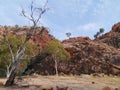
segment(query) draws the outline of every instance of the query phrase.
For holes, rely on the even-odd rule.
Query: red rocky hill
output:
[[[32,42],[37,44],[39,46],[42,51],[48,43],[55,38],[51,35],[49,33],[47,29],[48,28],[42,27],[38,27],[37,26],[35,35],[32,36],[30,41],[32,41]],[[26,33],[31,27],[25,26],[21,27],[17,26],[4,26],[0,27],[0,38],[2,38],[2,35],[4,31],[8,31],[9,33],[18,36],[16,37],[24,36]]]
[[[73,74],[78,75],[84,73],[88,74],[95,73],[115,74],[120,74],[120,52],[117,48],[120,48],[115,44],[118,43],[118,38],[115,36],[119,36],[120,27],[120,23],[117,24],[115,24],[110,32],[100,37],[95,40],[92,40],[87,37],[81,37],[71,38],[62,42],[61,42],[66,50],[71,54],[71,57],[69,61],[64,62],[60,61],[58,64],[58,68],[59,74]],[[34,58],[26,70],[26,74],[28,72],[41,74],[44,75],[51,75],[55,74],[54,60],[53,59],[50,55],[47,55],[46,53],[42,53],[40,54]],[[35,35],[31,37],[31,41],[35,43],[43,50],[47,44],[48,43],[53,39],[55,38],[51,35],[49,33],[45,27],[41,27],[36,29],[39,29],[37,30]],[[1,27],[0,30],[1,35],[4,30],[8,30],[10,33],[15,34],[18,36],[20,36],[25,35],[26,31],[31,28],[29,27]],[[109,46],[108,42],[110,42],[110,43],[111,46]],[[115,43],[113,46],[111,43]],[[42,33],[41,31],[42,29]],[[115,46],[116,48],[114,48]]]
[[[115,48],[107,45],[101,42],[90,40],[87,36],[86,38],[80,37],[76,37],[78,38],[72,38],[68,40],[63,41],[63,44],[66,50],[71,53],[71,57],[72,56],[70,61],[69,62],[69,68],[71,68],[70,71],[71,72],[78,74],[81,72],[82,73],[96,73],[96,72],[100,73],[104,73],[109,74],[109,73],[116,74],[120,73],[120,59],[119,61],[120,55],[120,51],[119,51]],[[115,70],[116,68],[116,72]]]
[[[82,38],[84,37],[79,37],[75,38],[71,38],[67,40],[64,40],[62,43],[65,48],[71,55],[71,57],[69,61],[63,62],[59,62],[58,64],[58,68],[59,74],[71,74],[78,75],[83,73],[87,74],[96,73],[115,74],[120,74],[120,51],[117,49],[113,47],[99,41],[95,41],[88,38],[89,37]],[[41,55],[37,57],[35,61],[31,63],[26,71],[33,70],[30,72],[35,73],[36,73],[44,75],[51,75],[55,74],[54,61],[52,57],[48,55],[42,54]]]
[[[120,22],[114,25],[113,26],[111,31],[101,36],[94,40],[99,41],[100,41],[107,44],[116,48],[120,48]]]

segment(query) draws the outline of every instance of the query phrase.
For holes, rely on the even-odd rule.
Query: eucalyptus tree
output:
[[[94,35],[94,38],[98,38],[103,32],[104,34],[104,28],[100,28],[98,32]]]
[[[3,35],[7,46],[8,46],[11,57],[11,60],[13,64],[12,64],[11,68],[11,72],[8,78],[7,79],[6,84],[5,82],[5,86],[9,86],[13,85],[15,77],[16,77],[19,65],[20,65],[21,59],[22,61],[25,55],[26,48],[26,44],[31,38],[31,36],[35,34],[36,30],[36,28],[37,28],[40,21],[42,15],[48,10],[47,5],[48,1],[45,1],[47,2],[43,5],[45,6],[40,7],[36,7],[35,4],[35,0],[31,2],[29,10],[31,10],[28,12],[30,12],[29,14],[26,12],[24,8],[22,8],[21,15],[30,21],[31,21],[32,25],[31,28],[26,31],[25,38],[21,46],[18,46],[17,51],[16,49],[16,54],[13,53],[13,51],[12,46],[11,46],[9,41],[7,37],[6,38],[6,33]]]
[[[5,39],[6,38],[2,39],[0,41],[1,42],[0,45],[0,67],[2,70],[2,72],[5,77],[5,74],[7,78],[9,77],[12,71],[12,68],[11,70],[13,63],[10,52],[9,51],[8,53],[9,49],[7,45],[7,43]],[[24,69],[26,67],[30,60],[30,59],[33,55],[33,53],[35,54],[39,53],[39,47],[36,47],[38,46],[34,43],[28,42],[26,44],[26,49],[24,59],[22,60],[21,61],[19,66],[23,65]],[[5,35],[5,37],[8,38],[9,43],[12,50],[12,52],[14,55],[14,56],[16,55],[16,51],[17,51],[19,46],[20,48],[25,38],[24,36],[18,37],[16,35],[12,35],[8,34],[10,35]],[[19,73],[19,70],[18,71]]]
[[[63,46],[59,41],[55,39],[56,40],[53,40],[49,43],[48,44],[46,47],[45,51],[43,52],[46,53],[47,53],[51,55],[55,63],[55,70],[57,77],[58,75],[58,62],[61,61],[65,61],[70,59],[70,54],[65,50]]]
[[[67,34],[66,32],[66,35],[69,39],[71,35],[71,34],[69,31]]]

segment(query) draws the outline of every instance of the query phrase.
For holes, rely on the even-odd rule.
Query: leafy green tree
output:
[[[104,32],[104,28],[100,28],[98,32],[94,35],[94,38],[98,38],[98,36],[99,36]]]
[[[71,35],[71,34],[69,31],[67,34],[66,32],[66,35],[69,39]]]
[[[102,33],[104,32],[104,28],[100,28],[99,32]]]
[[[55,68],[56,74],[58,77],[58,61],[63,60],[64,61],[69,60],[70,56],[70,54],[66,51],[61,43],[57,40],[52,40],[46,47],[46,48],[44,52],[49,54],[52,55],[53,58],[55,62]]]
[[[0,48],[0,67],[3,73],[4,72],[3,76],[4,75],[5,75],[6,72],[6,75],[8,78],[11,73],[11,68],[13,63],[12,62],[12,58],[10,53],[9,50],[8,45],[7,47],[6,43],[4,39],[2,41],[1,39]],[[27,42],[26,45],[26,53],[25,51],[26,54],[23,59],[22,61],[21,59],[20,66],[21,64],[25,67],[21,69],[21,72],[25,69],[30,60],[30,57],[38,53],[39,51],[38,46],[33,43]],[[22,46],[23,40],[24,42],[25,37],[20,37],[18,38],[14,35],[10,35],[10,34],[6,36],[8,39],[9,43],[12,48],[12,51],[14,55],[15,56],[19,46],[20,49]],[[20,69],[19,70],[20,72]]]
[[[16,24],[15,27],[16,28],[18,28],[20,26]]]

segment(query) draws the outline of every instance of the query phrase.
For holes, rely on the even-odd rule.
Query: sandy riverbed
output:
[[[120,77],[115,77],[111,76],[111,77],[106,76],[102,77],[95,77],[87,75],[79,76],[57,76],[59,77],[55,76],[44,76],[34,75],[36,76],[31,76],[23,77],[23,79],[22,83],[24,83],[28,84],[28,87],[13,86],[13,87],[6,88],[2,86],[1,85],[0,90],[42,90],[40,89],[44,87],[48,88],[52,87],[54,89],[52,90],[56,90],[56,86],[61,87],[65,87],[69,88],[66,90],[105,90],[102,88],[112,88],[110,89],[105,89],[108,90],[120,90]],[[6,79],[0,79],[0,82],[3,83],[4,83]],[[48,89],[47,89],[45,90],[50,90]]]

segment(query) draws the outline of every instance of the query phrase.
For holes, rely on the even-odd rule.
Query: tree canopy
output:
[[[94,35],[94,39],[95,38],[99,37],[103,32],[104,34],[104,28],[100,28],[98,32],[96,32],[96,34]]]
[[[9,50],[8,46],[7,46],[5,41],[3,38],[0,42],[1,42],[0,45],[0,72],[3,72],[3,77],[5,74],[7,69],[7,65],[8,66],[11,64],[12,60],[11,61],[12,58],[10,53]],[[26,55],[25,54],[24,58],[21,62],[21,64],[24,68],[21,69],[23,69],[26,67],[30,60],[30,57],[34,56],[35,54],[39,53],[39,48],[34,43],[28,42],[26,44],[26,53],[25,51]],[[22,44],[25,38],[24,36],[22,37],[17,37],[14,35],[10,35],[10,34],[5,37],[7,37],[11,47],[12,47],[13,52],[14,56],[15,56],[18,49],[19,46],[21,49],[22,45]]]
[[[55,39],[53,40],[49,43],[48,44],[46,47],[46,48],[44,52],[46,52],[47,53],[55,56],[57,60],[68,60],[70,58],[70,54],[65,50],[63,46],[58,40]]]
[[[49,43],[48,44],[44,52],[49,54],[53,56],[52,57],[55,62],[55,68],[56,74],[58,77],[59,72],[58,74],[58,61],[64,61],[69,60],[70,56],[70,54],[65,50],[63,46],[58,40],[55,39],[53,40]]]

